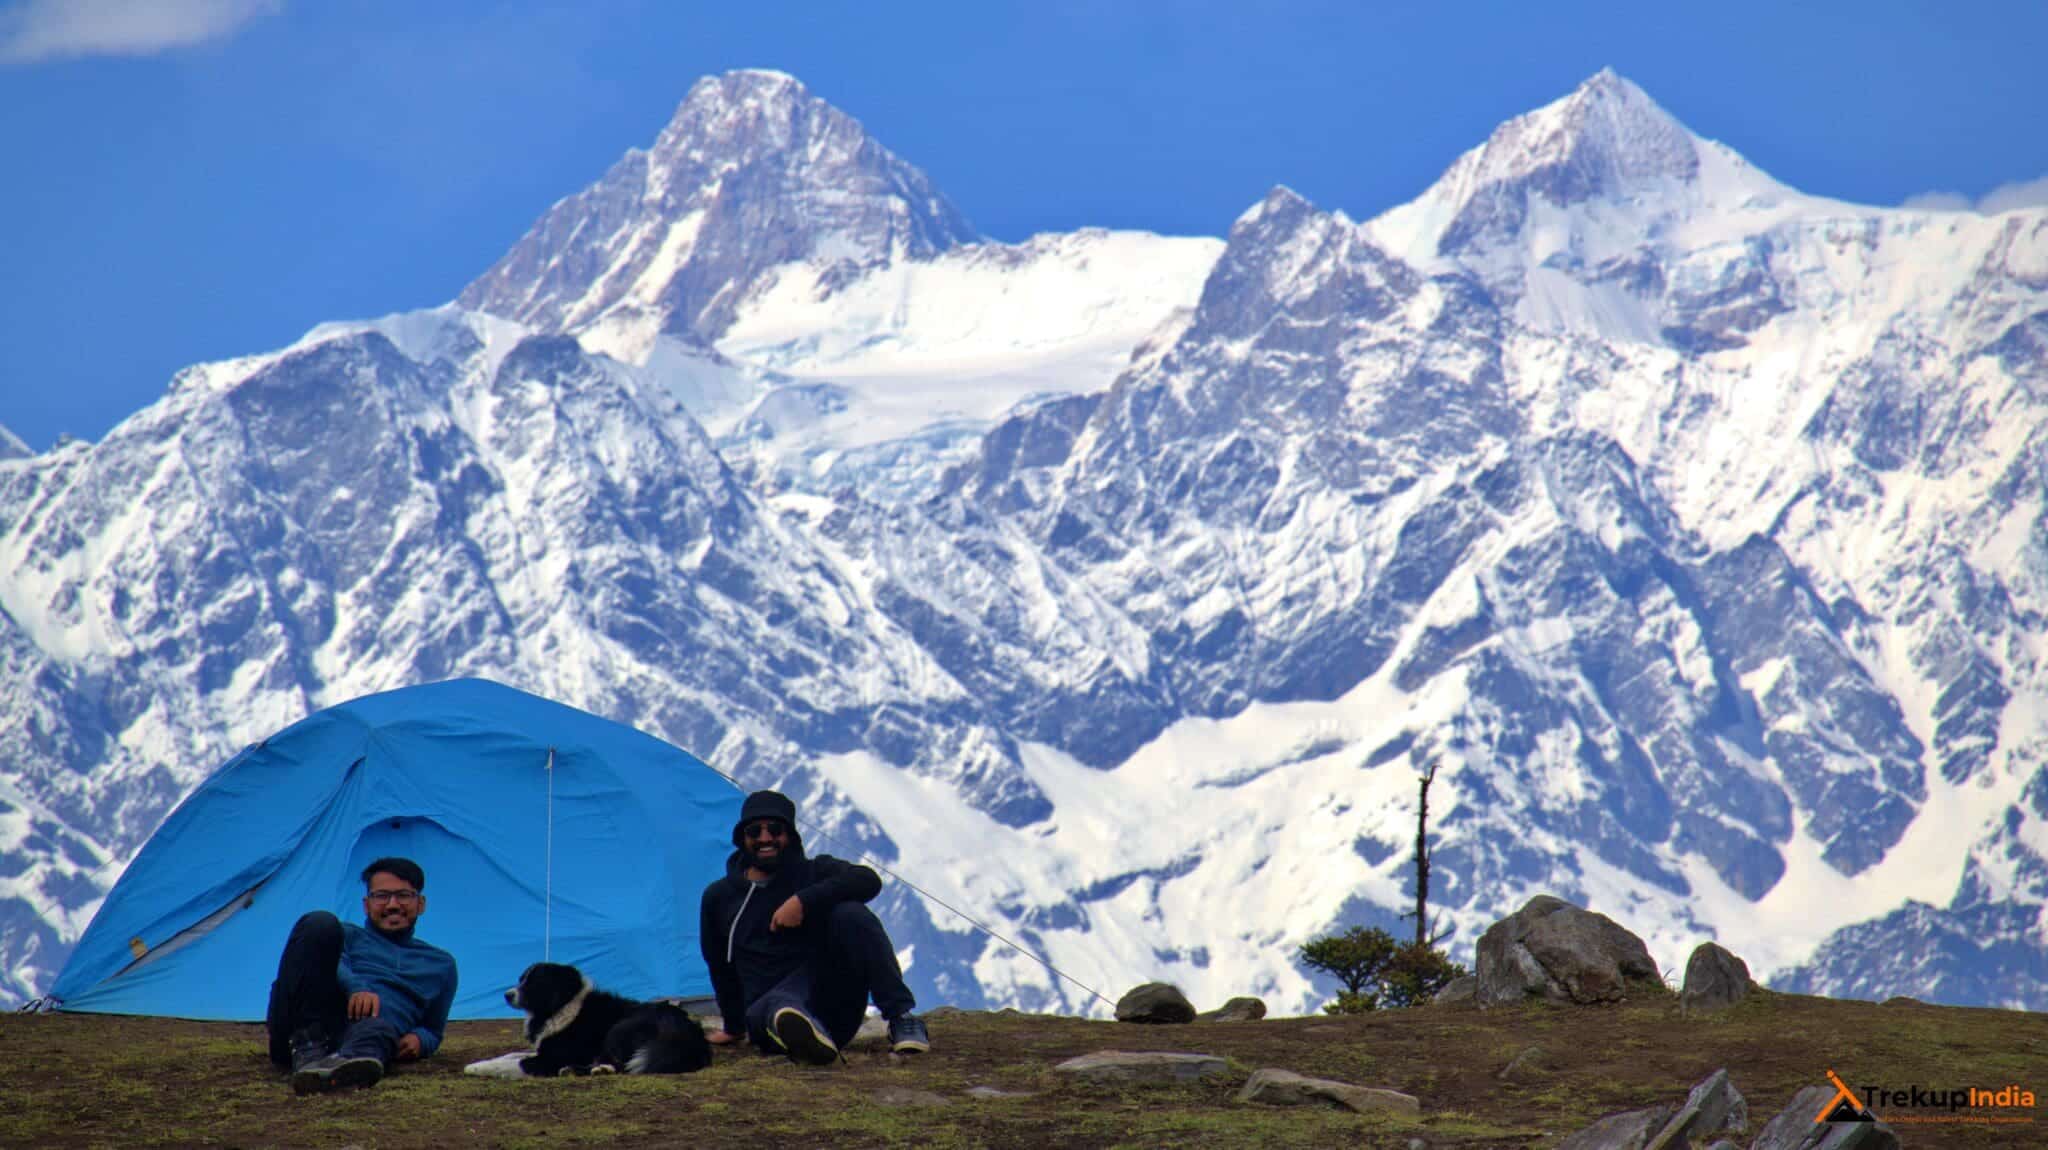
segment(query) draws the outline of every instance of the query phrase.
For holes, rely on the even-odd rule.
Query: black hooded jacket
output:
[[[759,889],[744,876],[749,864],[744,849],[737,849],[728,857],[725,876],[707,885],[701,900],[700,944],[727,1034],[744,1034],[746,1006],[805,963],[819,946],[818,935],[832,907],[844,901],[868,902],[881,890],[881,879],[872,869],[827,855],[807,857],[795,827],[793,806],[776,794],[790,812],[762,808],[751,795],[733,832],[736,845],[740,840],[740,828],[756,817],[782,817],[790,826],[790,836],[770,879]],[[801,928],[770,931],[772,913],[793,895],[801,900],[804,912]]]

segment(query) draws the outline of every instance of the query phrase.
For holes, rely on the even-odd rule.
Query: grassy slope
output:
[[[1438,1009],[1159,1028],[1010,1013],[953,1015],[933,1021],[934,1052],[914,1059],[856,1050],[843,1065],[819,1070],[728,1051],[706,1072],[688,1077],[507,1082],[461,1076],[461,1064],[520,1046],[514,1023],[455,1023],[438,1058],[400,1071],[373,1091],[298,1099],[266,1065],[260,1026],[92,1016],[0,1016],[0,1146],[356,1145],[366,1147],[640,1145],[741,1146],[1405,1146],[1418,1135],[1431,1146],[1544,1147],[1604,1114],[1681,1098],[1693,1083],[1724,1066],[1748,1100],[1755,1129],[1832,1066],[1855,1086],[2023,1085],[2048,1099],[2048,1015],[1772,996],[1712,1019],[1684,1020],[1670,998],[1609,1009]],[[1421,1120],[1233,1104],[1230,1096],[1252,1070],[1268,1066],[1409,1092],[1423,1101]],[[1228,1080],[1178,1088],[1110,1088],[1066,1081],[1050,1069],[1062,1058],[1101,1049],[1199,1051],[1229,1058]],[[2036,1126],[1899,1128],[1907,1146],[2000,1147],[2048,1144],[2047,1120]],[[953,1101],[943,1108],[880,1105],[875,1097],[889,1086],[937,1092]],[[1540,1074],[1511,1084],[1495,1077],[1513,1055],[1533,1045],[1542,1049]],[[977,1084],[1034,1095],[980,1102],[962,1093]]]

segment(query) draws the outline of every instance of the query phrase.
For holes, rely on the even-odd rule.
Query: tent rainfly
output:
[[[629,727],[492,682],[465,678],[359,698],[318,712],[230,759],[178,807],[138,853],[85,931],[49,993],[59,1010],[230,1020],[261,1020],[286,935],[301,913],[319,908],[360,923],[363,866],[383,855],[411,856],[425,868],[428,904],[418,932],[456,957],[460,979],[454,1018],[511,1017],[503,995],[527,964],[547,958],[577,965],[600,987],[637,998],[710,994],[698,944],[698,893],[723,869],[742,796],[729,780],[690,754]]]

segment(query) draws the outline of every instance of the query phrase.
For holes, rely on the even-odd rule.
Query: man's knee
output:
[[[290,935],[290,941],[311,945],[324,945],[330,943],[338,947],[343,939],[342,924],[333,913],[322,909],[305,913],[295,922]]]
[[[886,938],[886,931],[879,919],[867,905],[857,902],[842,902],[833,906],[827,914],[828,930],[835,935],[862,935],[872,933]]]

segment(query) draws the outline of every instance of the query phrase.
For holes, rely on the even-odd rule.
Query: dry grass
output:
[[[2048,1099],[2048,1015],[1772,996],[1715,1018],[1683,1019],[1670,998],[1611,1008],[1426,1009],[1349,1017],[1155,1028],[1011,1013],[954,1015],[933,1021],[934,1052],[907,1060],[865,1050],[826,1070],[725,1050],[709,1071],[687,1077],[506,1082],[462,1076],[461,1064],[519,1046],[513,1023],[455,1023],[438,1058],[402,1069],[370,1091],[297,1099],[267,1063],[259,1026],[91,1016],[0,1016],[0,1145],[41,1147],[173,1145],[422,1147],[717,1146],[1333,1146],[1544,1147],[1606,1113],[1682,1098],[1692,1083],[1725,1066],[1748,1101],[1756,1128],[1832,1067],[1856,1085],[2023,1085]],[[1420,1120],[1235,1104],[1231,1096],[1252,1070],[1269,1066],[1412,1093],[1424,1104]],[[1102,1049],[1195,1051],[1227,1057],[1230,1076],[1189,1087],[1117,1089],[1069,1081],[1051,1070],[1063,1058]],[[2047,1123],[2030,1126],[1901,1126],[1907,1145],[1971,1148],[2048,1145]],[[945,1107],[883,1106],[875,1098],[888,1085],[935,1092],[950,1100]],[[1503,1083],[1498,1071],[1528,1046],[1541,1047],[1534,1072]],[[964,1091],[980,1084],[1031,1096],[977,1101]]]

